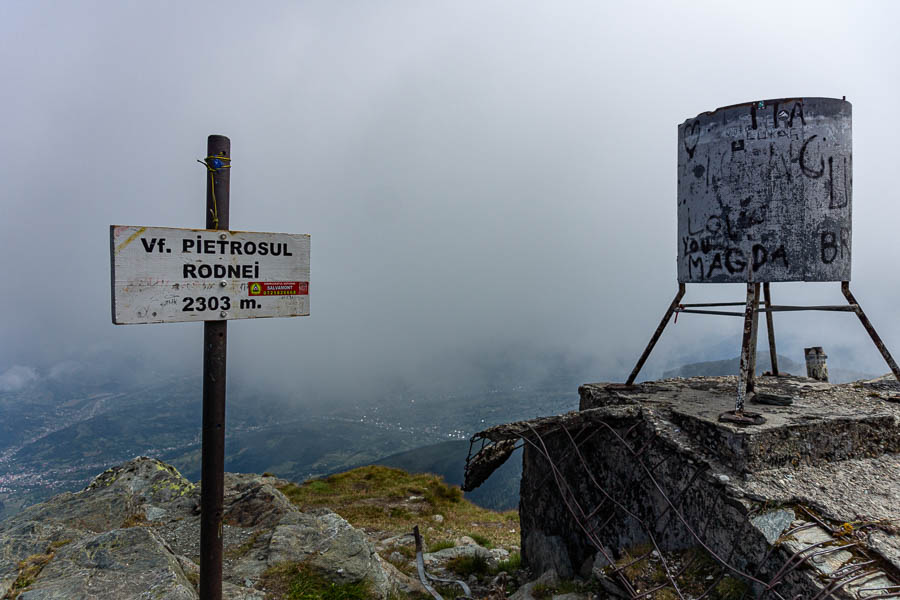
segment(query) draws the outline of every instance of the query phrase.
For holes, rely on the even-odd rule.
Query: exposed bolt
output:
[[[227,282],[225,280],[221,280],[223,281],[220,281],[220,287],[225,287],[227,286]]]
[[[221,311],[220,313],[220,317],[223,318],[225,318],[227,315],[226,311]]]
[[[225,233],[221,233],[219,237],[220,237],[221,240],[225,240],[227,237]]]

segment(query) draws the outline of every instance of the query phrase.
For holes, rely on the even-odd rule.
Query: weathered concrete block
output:
[[[621,385],[589,384],[579,388],[583,419],[570,414],[524,423],[499,426],[483,433],[493,441],[519,435],[525,442],[520,508],[524,560],[536,573],[552,568],[565,575],[594,562],[601,546],[620,560],[625,549],[656,547],[665,552],[701,546],[712,553],[712,559],[745,579],[757,595],[776,583],[783,597],[814,597],[828,587],[838,597],[854,597],[861,589],[900,583],[900,538],[892,524],[900,519],[900,406],[879,399],[880,382],[834,385],[797,378],[760,378],[758,391],[793,398],[793,405],[757,405],[767,423],[743,428],[717,422],[718,413],[733,408],[734,377],[706,378],[645,383],[628,389]]]

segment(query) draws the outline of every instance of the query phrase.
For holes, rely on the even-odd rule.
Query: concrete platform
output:
[[[661,560],[668,551],[677,563],[679,551],[702,548],[723,573],[743,581],[756,597],[776,600],[898,597],[900,587],[900,385],[892,378],[836,385],[791,376],[759,378],[756,396],[790,405],[760,404],[749,398],[745,409],[763,414],[765,423],[743,427],[719,421],[719,415],[734,408],[737,377],[700,377],[649,382],[629,387],[608,382],[580,386],[580,411],[497,426],[475,435],[491,443],[472,462],[520,442],[524,444],[520,510],[523,561],[538,571],[553,567],[559,574],[597,573],[596,568],[646,551],[648,559]],[[607,566],[600,571],[623,586],[627,577]],[[670,589],[686,582],[671,574]]]
[[[780,467],[877,456],[890,452],[900,452],[900,402],[893,402],[894,386],[900,393],[900,384],[886,380],[835,385],[792,376],[758,378],[757,394],[748,398],[746,410],[762,414],[766,421],[762,425],[739,426],[719,421],[719,415],[734,408],[737,377],[702,377],[664,380],[627,387],[617,384],[587,384],[579,388],[581,410],[611,405],[636,404],[657,407],[666,411],[670,420],[690,435],[699,446],[733,469],[744,473]],[[758,403],[758,399],[792,402],[786,406]]]

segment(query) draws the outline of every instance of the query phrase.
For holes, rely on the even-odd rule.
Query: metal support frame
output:
[[[747,296],[747,302],[745,313],[744,333],[742,343],[739,383],[738,384],[738,402],[736,406],[736,411],[743,412],[745,394],[753,393],[755,386],[755,372],[757,348],[758,317],[760,293],[760,283],[748,283]]]
[[[770,289],[770,282],[764,282],[763,287],[765,306],[767,330],[767,334],[769,345],[771,370],[771,374],[777,377],[779,374],[775,341],[774,327],[772,311],[772,307]]]
[[[633,383],[663,332],[669,321],[679,306],[680,301],[686,293],[686,283],[679,283],[678,291],[645,349],[631,373],[626,381],[626,385],[632,385]]]
[[[809,306],[777,305],[770,305],[772,306],[759,308],[759,312],[788,312],[811,311],[842,312],[856,312],[856,305],[831,305]],[[720,306],[744,306],[743,302],[739,303],[716,303],[694,304],[682,304],[674,311],[679,313],[704,314],[744,317],[744,312],[728,311],[702,310],[698,310],[692,307],[709,306],[713,307]]]
[[[747,282],[747,294],[744,315],[744,322],[740,363],[735,409],[721,414],[719,420],[742,426],[762,423],[766,420],[760,414],[744,411],[745,401],[748,395],[753,393],[755,389],[755,373],[760,292],[760,283]]]
[[[744,317],[744,324],[738,392],[735,411],[723,414],[738,417],[722,419],[747,425],[746,418],[754,414],[744,412],[745,396],[755,390],[755,373],[758,320],[758,313],[765,312],[771,364],[771,373],[776,376],[780,374],[778,370],[773,318],[772,312],[817,311],[840,312],[851,312],[855,313],[896,378],[900,382],[900,369],[849,288],[849,281],[842,281],[841,286],[842,293],[848,301],[848,305],[824,305],[812,306],[772,305],[770,283],[747,282],[747,302],[728,302],[680,304],[686,292],[686,283],[679,283],[678,291],[627,380],[625,385],[633,385],[638,375],[662,334],[673,314],[682,313],[706,314]],[[728,306],[745,306],[743,312],[706,309]],[[764,297],[764,306],[760,308],[760,286]]]
[[[868,334],[895,376],[895,377],[900,382],[900,369],[871,323],[854,297],[849,288],[849,281],[843,281],[841,284],[841,291],[857,316]]]

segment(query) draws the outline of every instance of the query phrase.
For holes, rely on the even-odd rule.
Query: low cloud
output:
[[[63,360],[81,363],[79,376],[97,387],[202,372],[202,324],[111,325],[109,224],[192,227],[204,224],[207,174],[200,164],[210,132],[233,139],[229,223],[238,230],[311,234],[311,316],[300,319],[249,319],[228,322],[229,381],[281,390],[300,404],[313,396],[373,402],[402,388],[440,390],[536,380],[559,369],[588,371],[585,380],[626,378],[677,289],[677,125],[703,111],[746,101],[802,95],[843,97],[853,102],[853,289],[888,348],[900,349],[899,280],[892,272],[900,204],[894,200],[896,154],[885,121],[899,92],[900,48],[893,26],[900,14],[895,3],[755,2],[755,11],[727,3],[596,3],[549,3],[269,2],[252,10],[239,3],[213,14],[194,3],[94,3],[35,2],[0,3],[0,68],[8,94],[0,94],[4,125],[0,156],[0,249],[5,283],[17,292],[0,295],[0,372],[12,365],[33,365],[48,382],[65,386]],[[781,313],[775,317],[779,351],[801,363],[803,347],[825,346],[831,366],[883,373],[884,362],[853,314]],[[736,357],[740,351],[741,320],[685,315],[669,325],[640,376],[650,378],[683,363]],[[772,290],[778,304],[844,304],[837,282],[827,284],[777,283]],[[684,302],[742,302],[747,290],[741,284],[690,286]],[[196,69],[211,51],[229,69]],[[4,387],[23,385],[20,371],[4,375]],[[771,27],[771,14],[791,27]]]
[[[83,366],[78,362],[71,360],[66,360],[52,366],[49,371],[49,377],[52,379],[57,379],[73,375],[79,371],[83,370]]]
[[[34,368],[18,365],[14,365],[8,369],[2,374],[0,374],[0,392],[13,392],[18,391],[38,381],[39,377],[38,372]]]

